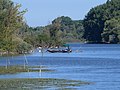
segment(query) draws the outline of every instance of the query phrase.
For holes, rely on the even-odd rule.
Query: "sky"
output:
[[[63,16],[67,16],[71,18],[73,20],[80,20],[84,19],[85,15],[87,15],[87,14],[91,8],[92,8],[98,5],[105,3],[108,0],[12,0],[13,2],[18,3],[22,5],[21,10],[27,9],[29,11],[24,15],[25,19],[25,20],[29,26],[35,27],[38,26],[44,26],[50,24],[52,20],[53,20],[58,17]]]

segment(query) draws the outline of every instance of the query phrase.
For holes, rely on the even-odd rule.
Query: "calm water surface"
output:
[[[36,72],[22,73],[15,74],[9,75],[0,75],[0,78],[39,78],[37,77],[44,78],[56,78],[63,79],[76,80],[80,80],[85,81],[92,82],[95,84],[80,86],[78,90],[120,90],[120,45],[110,44],[81,44],[77,43],[75,44],[70,44],[71,49],[72,47],[73,52],[71,53],[51,53],[45,52],[42,57],[41,53],[40,53],[37,51],[30,55],[27,55],[27,57],[29,65],[41,65],[46,66],[50,69],[54,69],[56,71],[52,72],[44,72],[40,74]],[[10,60],[10,64],[13,65],[23,65],[24,61],[24,56],[18,56],[14,57],[11,57]],[[5,60],[6,58],[1,57],[0,64],[0,65],[4,65],[6,64]]]

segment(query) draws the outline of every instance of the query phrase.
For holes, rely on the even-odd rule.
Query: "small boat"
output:
[[[46,51],[53,53],[69,53],[73,51],[69,48],[69,45],[66,46],[68,47],[64,49],[62,48],[55,48],[49,49]],[[64,46],[66,47],[65,44]]]
[[[46,51],[53,53],[69,53],[73,51],[70,49],[61,49],[63,50],[59,49],[49,49]]]

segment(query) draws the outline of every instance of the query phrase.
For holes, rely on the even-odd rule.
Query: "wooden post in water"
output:
[[[44,52],[43,43],[43,39],[41,43],[41,45],[43,46],[39,47],[39,49],[41,52],[41,58],[43,59]],[[39,71],[39,75],[41,78],[42,72],[42,67],[40,62]]]
[[[10,66],[10,61],[8,55],[9,57],[9,53],[7,51],[7,55],[6,64],[6,69],[8,69],[8,63]]]
[[[8,62],[7,64],[8,60],[7,58],[6,61],[6,69],[8,69]]]
[[[27,64],[28,66],[28,61],[26,56],[24,52],[24,59],[25,57],[24,62],[24,70],[26,67]]]
[[[43,57],[44,52],[43,43],[43,39],[42,41],[42,46],[41,50],[42,56]]]
[[[41,66],[39,66],[39,67],[39,76],[40,78],[42,74],[41,71],[42,73]]]

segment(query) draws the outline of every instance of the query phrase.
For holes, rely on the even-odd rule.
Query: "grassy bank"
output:
[[[39,71],[44,72],[54,71],[55,70],[51,70],[46,67],[42,66],[41,67],[39,66],[27,66],[25,69],[24,66],[9,66],[8,65],[7,70],[5,66],[0,66],[0,74],[11,74],[23,72],[41,72]]]
[[[88,85],[91,83],[79,81],[73,80],[57,79],[49,78],[38,78],[34,79],[0,79],[0,90],[35,90],[48,89],[53,88],[63,90],[73,90],[74,87],[74,90],[75,90],[75,88],[80,86],[83,85]]]

